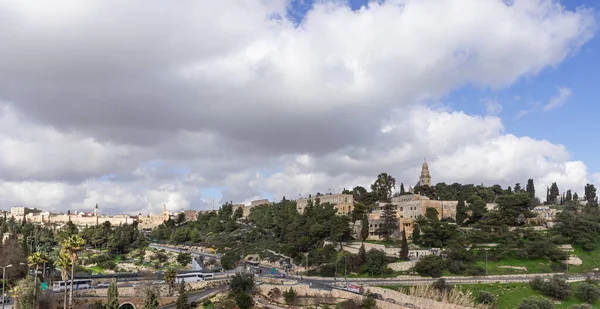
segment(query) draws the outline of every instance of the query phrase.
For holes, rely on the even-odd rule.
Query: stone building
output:
[[[317,198],[321,204],[325,203],[329,203],[333,204],[338,211],[337,213],[343,215],[347,214],[351,214],[353,209],[354,203],[353,194],[328,194],[326,195],[319,195],[311,196],[308,198],[301,198],[296,201],[297,205],[297,209],[299,213],[303,213],[304,210],[308,204],[309,200],[315,203]]]
[[[243,215],[243,219],[248,217],[250,213],[252,208],[258,206],[271,204],[270,203],[268,199],[260,199],[262,200],[257,200],[251,201],[250,205],[248,207],[244,204],[233,204],[233,208],[234,214],[237,209],[242,208],[243,212],[242,217]]]
[[[53,225],[60,226],[65,224],[69,221],[76,225],[81,227],[98,225],[107,221],[116,226],[126,224],[130,224],[137,221],[137,217],[124,214],[108,216],[106,215],[100,215],[98,205],[96,205],[93,212],[78,211],[76,210],[72,212],[70,211],[66,214],[59,214],[51,213],[47,211],[31,212],[25,215],[25,220],[32,223],[47,225]]]

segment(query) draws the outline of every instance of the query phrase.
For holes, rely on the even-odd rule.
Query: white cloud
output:
[[[558,94],[551,98],[549,102],[544,106],[543,110],[546,112],[557,108],[563,105],[568,99],[572,94],[572,90],[566,87],[559,87],[558,90]]]
[[[380,172],[389,172],[408,183],[414,182],[423,157],[430,159],[434,180],[512,183],[531,177],[548,180],[555,177],[573,186],[581,182],[584,165],[572,163],[563,147],[548,142],[505,134],[497,106],[490,104],[489,116],[481,117],[440,109],[417,107],[417,102],[436,101],[466,84],[497,89],[561,63],[594,35],[594,13],[584,9],[569,11],[553,0],[515,1],[509,6],[501,1],[458,0],[391,1],[371,4],[354,13],[340,1],[318,2],[298,26],[286,19],[267,18],[274,15],[285,16],[286,1],[251,1],[229,0],[173,4],[152,0],[56,1],[50,10],[43,1],[0,1],[0,96],[5,102],[0,117],[0,189],[3,205],[25,204],[56,209],[90,207],[97,203],[111,211],[158,211],[165,202],[174,209],[203,206],[199,187],[227,187],[222,200],[247,201],[266,191],[279,197],[367,184]],[[516,161],[507,166],[508,157]]]
[[[486,114],[491,116],[495,116],[499,115],[502,111],[502,105],[495,99],[494,99],[487,98],[483,100],[483,103],[486,109]]]

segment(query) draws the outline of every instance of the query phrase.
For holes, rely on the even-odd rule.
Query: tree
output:
[[[243,209],[242,207],[238,207],[234,212],[233,217],[234,220],[238,220],[243,218]]]
[[[536,216],[530,211],[532,210],[531,199],[529,195],[525,193],[515,193],[517,194],[501,196],[497,198],[498,210],[502,223],[510,226],[525,225],[526,219]]]
[[[406,235],[404,228],[401,233],[401,242],[400,259],[405,260],[409,260],[408,256],[409,250]]]
[[[459,199],[456,208],[456,221],[458,225],[462,225],[467,218],[467,211],[463,194],[459,194]]]
[[[573,195],[573,199],[574,201],[578,201],[579,198],[577,193],[575,192]]]
[[[182,281],[179,286],[178,297],[176,303],[176,309],[188,309],[191,307],[188,303],[187,291],[186,290],[185,283]]]
[[[155,289],[150,288],[145,291],[145,297],[142,305],[142,309],[159,309],[160,304],[159,303],[159,299],[157,293]]]
[[[67,253],[62,250],[61,250],[55,262],[55,265],[59,267],[61,270],[61,277],[64,283],[69,279],[69,269],[71,266],[71,262],[69,257]],[[67,309],[67,287],[65,287],[64,300],[64,309]]]
[[[239,255],[238,255],[233,252],[224,252],[226,253],[222,255],[221,260],[221,266],[222,266],[224,270],[231,270],[235,268],[237,263],[239,259]]]
[[[179,264],[184,267],[190,263],[191,263],[192,258],[190,253],[180,252],[177,257],[176,259]]]
[[[35,309],[33,306],[34,294],[34,290],[36,287],[30,277],[28,277],[23,279],[19,280],[12,290],[12,295],[15,300],[15,308],[22,309]]]
[[[520,183],[516,183],[513,190],[514,193],[518,193],[522,192],[522,189]]]
[[[168,293],[170,297],[173,293],[173,290],[175,282],[176,276],[176,270],[172,268],[170,268],[166,270],[163,276],[163,277],[165,281],[168,285]]]
[[[557,202],[557,198],[560,194],[559,189],[556,183],[557,182],[553,182],[549,190],[549,192],[548,201],[547,199],[548,204],[556,204]]]
[[[398,230],[398,220],[396,217],[396,212],[393,208],[393,204],[386,204],[383,208],[381,215],[380,219],[381,218],[379,226],[376,233],[386,241],[389,241],[390,237],[392,236],[394,232]]]
[[[400,190],[400,195],[404,195],[406,194],[405,189],[403,183],[401,183]]]
[[[76,234],[65,239],[62,243],[63,250],[67,253],[70,259],[71,269],[71,275],[70,277],[72,283],[74,279],[74,271],[76,260],[77,262],[79,252],[85,247],[85,241],[80,235]],[[69,296],[69,300],[70,308],[73,308],[73,291],[75,285],[71,284]]]
[[[233,296],[237,306],[241,309],[247,309],[252,307],[254,303],[252,297],[246,293],[241,291],[236,293]]]
[[[27,260],[29,266],[33,266],[35,271],[34,280],[34,287],[37,287],[37,276],[39,268],[39,266],[47,262],[48,261],[48,257],[44,254],[41,252],[36,252],[29,255]],[[33,303],[35,303],[37,299],[37,288],[34,288],[33,301]]]
[[[369,235],[369,224],[368,219],[366,214],[364,215],[363,216],[361,222],[361,233],[360,231],[361,241],[363,242],[368,239]]]
[[[246,293],[251,292],[254,287],[254,275],[249,273],[236,273],[230,281],[229,286],[229,291],[232,293],[238,292],[240,291]]]
[[[440,257],[433,255],[427,255],[419,260],[415,265],[415,270],[418,274],[422,276],[439,277],[442,275],[442,272],[445,268],[445,264],[444,260]]]
[[[363,301],[360,307],[360,309],[377,309],[377,303],[375,299],[371,293],[368,293],[366,298]]]
[[[378,275],[383,274],[386,264],[386,257],[384,252],[380,250],[372,249],[367,252],[366,257],[365,268],[367,272],[373,275]]]
[[[432,283],[432,287],[436,290],[437,290],[441,293],[447,293],[451,291],[452,290],[452,286],[446,282],[446,280],[442,278],[439,279]]]
[[[286,303],[287,304],[291,304],[295,301],[296,297],[296,293],[292,287],[289,287],[291,288],[287,291],[284,291],[283,294],[284,299]]]
[[[535,190],[534,183],[533,179],[528,179],[526,187],[526,191],[529,195],[532,200],[535,198]]]
[[[584,188],[584,198],[586,202],[587,200],[587,205],[592,206],[597,208],[598,204],[596,193],[596,189],[594,185],[592,184],[587,184]]]
[[[600,287],[594,284],[587,283],[583,282],[585,283],[580,283],[577,287],[577,295],[583,300],[588,303],[593,303],[600,299]]]
[[[106,309],[117,309],[119,308],[118,289],[116,282],[112,282],[108,287],[107,294],[108,302],[106,306]]]
[[[436,208],[427,208],[425,214],[425,218],[427,218],[427,220],[431,222],[435,222],[439,221],[439,214]]]
[[[518,306],[517,309],[552,309],[554,308],[554,304],[549,300],[545,298],[535,297],[532,296],[523,300]]]
[[[365,244],[361,244],[360,249],[359,247],[358,255],[357,255],[360,261],[360,264],[364,263],[366,260],[366,251],[364,245]]]
[[[420,225],[415,223],[413,229],[412,236],[412,240],[414,244],[418,244],[420,241]]]
[[[567,190],[565,198],[566,203],[567,202],[571,202],[573,199],[572,192],[569,188],[569,190]]]
[[[374,183],[371,185],[371,189],[376,196],[378,201],[386,202],[390,202],[393,189],[395,188],[395,184],[396,182],[394,178],[386,173],[380,173]]]

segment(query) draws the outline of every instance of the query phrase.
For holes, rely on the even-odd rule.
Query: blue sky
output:
[[[597,54],[600,49],[600,38],[596,35],[576,54],[554,68],[546,68],[537,75],[523,78],[507,88],[499,89],[484,89],[468,85],[440,99],[440,103],[448,106],[455,110],[461,110],[469,114],[486,114],[485,100],[494,100],[502,105],[502,112],[498,115],[502,120],[505,127],[505,133],[548,140],[554,143],[564,145],[570,151],[573,160],[582,160],[587,164],[590,173],[600,171],[600,163],[595,158],[600,149],[600,145],[594,142],[594,136],[600,135],[600,126],[595,125],[600,109],[598,102],[600,91],[598,84],[600,79],[600,59]],[[558,92],[559,86],[571,89],[571,95],[563,105],[545,113],[541,107],[549,102]],[[294,0],[289,15],[299,23],[304,15],[311,7],[314,1],[308,0]],[[600,1],[588,0],[562,0],[561,2],[567,9],[574,10],[580,7],[592,8],[598,17]],[[352,9],[357,10],[370,1],[364,0],[348,0]],[[516,117],[523,110],[531,111],[524,116]]]

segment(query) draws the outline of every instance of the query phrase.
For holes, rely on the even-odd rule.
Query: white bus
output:
[[[92,288],[92,280],[90,279],[75,279],[74,282],[74,288],[75,290],[82,289],[88,289]],[[70,280],[66,282],[66,285],[64,281],[58,281],[53,283],[53,291],[58,292],[65,291],[66,287],[71,285]]]
[[[182,281],[186,283],[189,283],[202,281],[211,279],[215,278],[213,273],[187,273],[185,274],[180,274],[176,276],[176,283],[181,283]]]

